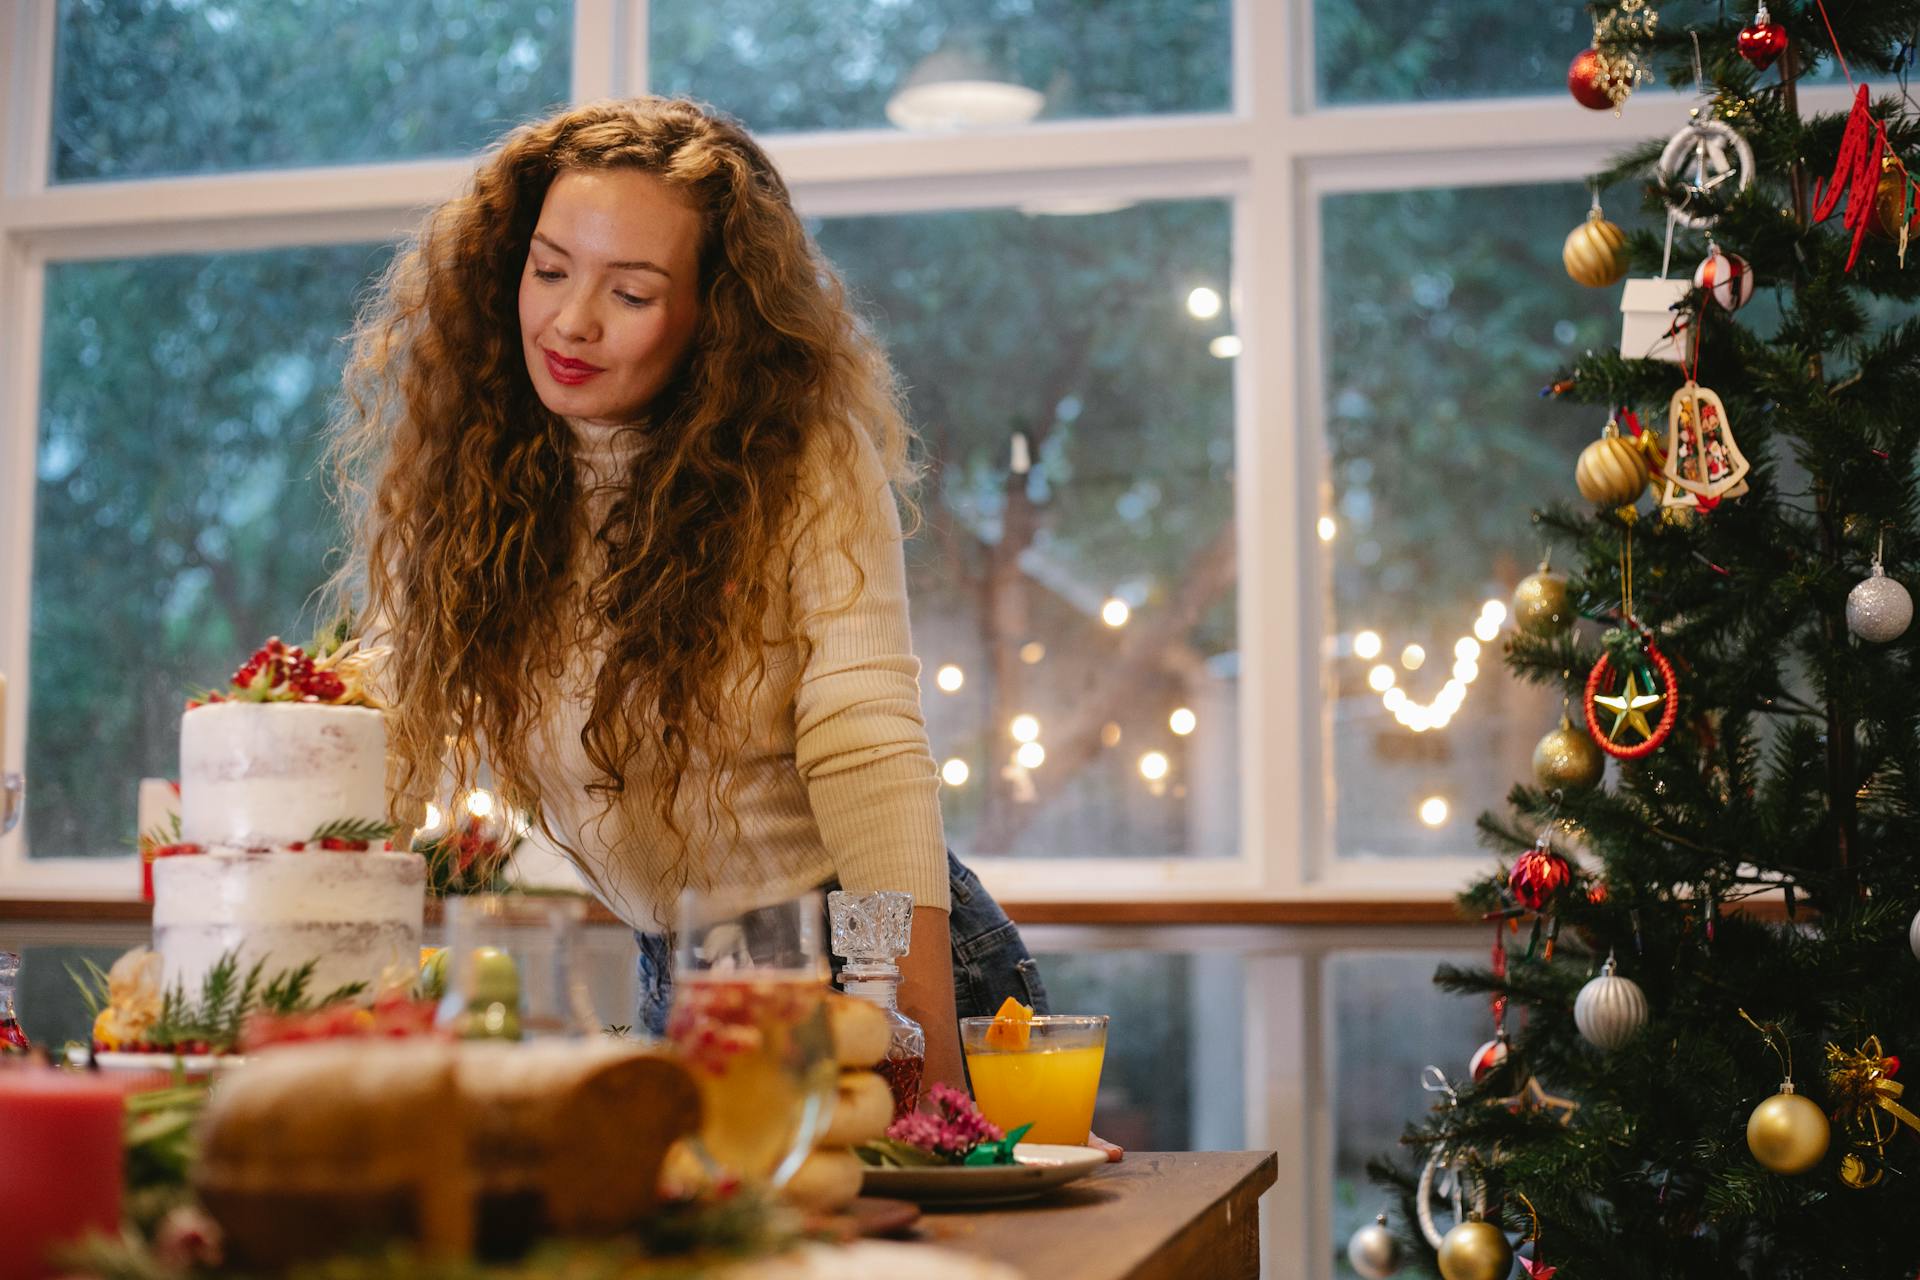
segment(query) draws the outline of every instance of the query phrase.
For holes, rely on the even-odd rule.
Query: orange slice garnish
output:
[[[994,1016],[994,1020],[986,1031],[984,1039],[986,1047],[999,1050],[1022,1051],[1029,1047],[1031,1024],[1034,1014],[1033,1009],[1022,1004],[1012,997],[1007,997]]]

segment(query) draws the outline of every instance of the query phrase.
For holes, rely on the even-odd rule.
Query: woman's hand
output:
[[[1117,1163],[1123,1160],[1125,1153],[1125,1149],[1103,1139],[1096,1134],[1090,1134],[1087,1143],[1089,1147],[1105,1152],[1108,1163]]]

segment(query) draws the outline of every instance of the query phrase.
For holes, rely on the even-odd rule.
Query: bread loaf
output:
[[[884,1137],[892,1120],[893,1104],[891,1091],[885,1079],[872,1070],[863,1068],[843,1072],[839,1079],[837,1096],[830,1123],[815,1143],[820,1148],[850,1147]]]
[[[843,1149],[815,1149],[781,1191],[785,1199],[800,1209],[823,1213],[836,1212],[858,1198],[864,1177],[862,1161],[850,1151]]]
[[[222,1228],[228,1261],[241,1268],[278,1269],[300,1259],[329,1256],[362,1242],[408,1234],[432,1258],[462,1258],[472,1250],[474,1199],[454,1047],[442,1043],[354,1041],[299,1046],[265,1054],[225,1077],[211,1094],[200,1122],[200,1150],[192,1174],[196,1194]]]
[[[890,1044],[892,1029],[885,1015],[870,1002],[832,992],[828,998],[828,1011],[834,1050],[838,1064],[844,1068],[873,1067],[885,1059]]]
[[[485,1196],[532,1191],[542,1207],[545,1228],[570,1235],[618,1232],[645,1217],[658,1204],[658,1177],[634,1177],[636,1170],[658,1170],[671,1143],[699,1127],[700,1101],[695,1085],[679,1064],[614,1041],[509,1043],[477,1041],[460,1046],[457,1084],[466,1103],[469,1156],[478,1190]]]
[[[700,1125],[699,1095],[679,1064],[616,1042],[474,1043],[357,1041],[277,1046],[221,1080],[202,1118],[194,1188],[224,1232],[233,1263],[268,1271],[387,1239],[411,1239],[433,1257],[460,1258],[472,1252],[477,1218],[484,1220],[488,1244],[517,1246],[538,1233],[610,1234],[633,1226],[657,1207],[660,1167],[671,1144]]]

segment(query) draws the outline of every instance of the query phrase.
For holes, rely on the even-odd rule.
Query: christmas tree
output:
[[[1568,86],[1582,105],[1609,110],[1643,81],[1699,95],[1690,125],[1623,154],[1594,186],[1638,185],[1659,229],[1626,236],[1597,213],[1568,238],[1567,268],[1581,283],[1612,287],[1632,268],[1623,352],[1588,352],[1555,388],[1608,424],[1569,469],[1575,482],[1534,520],[1557,565],[1522,582],[1506,661],[1525,678],[1565,690],[1569,718],[1542,741],[1533,778],[1480,827],[1504,864],[1460,900],[1494,935],[1487,968],[1442,968],[1439,986],[1488,998],[1500,1032],[1459,1080],[1431,1082],[1441,1102],[1372,1173],[1401,1192],[1400,1247],[1372,1227],[1353,1239],[1353,1266],[1379,1276],[1405,1261],[1457,1280],[1500,1280],[1519,1262],[1532,1277],[1912,1277],[1919,1262],[1920,1116],[1902,1106],[1899,1056],[1920,1050],[1920,782],[1920,693],[1906,582],[1920,569],[1915,457],[1920,432],[1920,264],[1903,261],[1920,228],[1909,169],[1920,160],[1920,108],[1904,93],[1874,99],[1863,84],[1904,75],[1920,20],[1917,0],[1813,0],[1760,6],[1593,4],[1596,45],[1574,61]],[[1852,110],[1805,112],[1799,85],[1816,71],[1848,87]]]

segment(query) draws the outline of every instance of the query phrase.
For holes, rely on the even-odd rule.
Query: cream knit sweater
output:
[[[810,463],[805,481],[826,498],[821,517],[798,532],[772,608],[810,643],[804,661],[797,641],[770,645],[765,679],[740,708],[747,725],[733,804],[740,834],[704,813],[710,770],[695,753],[675,816],[685,833],[690,883],[751,885],[773,898],[791,896],[835,876],[848,891],[897,890],[912,894],[917,905],[948,910],[949,890],[936,767],[929,750],[909,629],[901,527],[892,492],[877,453],[861,433],[860,451],[851,475]],[[636,929],[655,931],[672,923],[675,904],[661,891],[681,847],[648,802],[626,805],[614,816],[585,788],[596,772],[581,743],[600,653],[590,642],[577,651],[541,731],[534,760],[547,824],[587,871],[605,905]],[[590,518],[597,523],[643,434],[575,423],[576,453]]]

